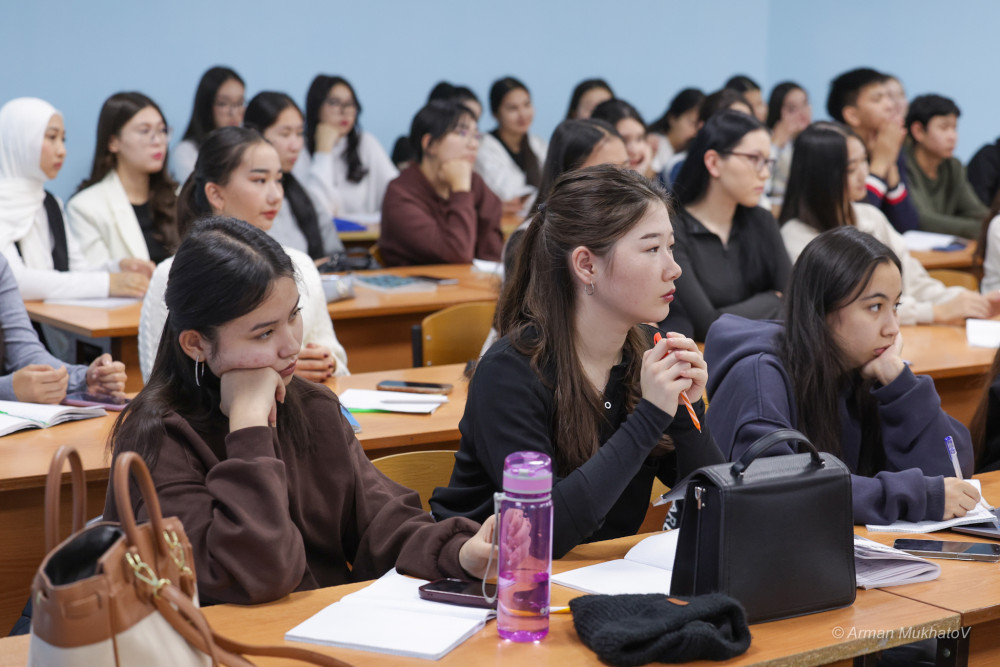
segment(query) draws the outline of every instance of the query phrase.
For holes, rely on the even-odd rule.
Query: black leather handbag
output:
[[[800,432],[784,428],[761,438],[751,446],[737,462],[703,467],[693,472],[667,495],[664,500],[684,498],[678,543],[671,581],[671,595],[696,595],[719,591],[742,602],[751,623],[786,618],[851,605],[856,597],[851,479],[847,466],[833,455],[819,452]],[[809,453],[766,457],[760,456],[776,444],[798,441]]]

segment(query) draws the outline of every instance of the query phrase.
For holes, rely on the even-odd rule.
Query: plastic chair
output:
[[[431,450],[394,454],[372,460],[375,467],[392,480],[418,492],[424,510],[429,511],[429,499],[435,487],[448,485],[454,465],[455,450]]]
[[[496,301],[483,301],[456,305],[426,316],[420,325],[414,325],[412,333],[413,363],[414,367],[462,363],[477,359],[491,327],[496,306]]]
[[[947,286],[961,286],[973,291],[979,292],[979,281],[976,276],[968,272],[951,269],[936,269],[928,271],[929,276],[941,282]]]

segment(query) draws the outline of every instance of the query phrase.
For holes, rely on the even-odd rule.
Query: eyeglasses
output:
[[[244,98],[237,101],[226,100],[224,99],[215,101],[213,105],[215,108],[231,115],[245,110],[246,104]]]
[[[723,155],[730,155],[739,156],[747,159],[755,170],[759,173],[763,172],[765,167],[772,172],[776,163],[776,158],[766,158],[760,154],[731,151],[720,153]]]
[[[168,144],[171,138],[172,129],[168,127],[156,128],[146,126],[134,130],[134,134],[141,140],[153,144],[162,141]]]
[[[335,98],[326,98],[323,103],[332,109],[345,113],[353,111],[357,111],[358,107],[357,103],[352,100],[342,100]]]
[[[453,133],[462,138],[468,140],[474,139],[477,142],[482,140],[483,134],[475,129],[465,126],[463,127],[459,127],[453,130]]]

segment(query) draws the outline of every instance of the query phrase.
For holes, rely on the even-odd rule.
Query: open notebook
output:
[[[575,569],[551,576],[551,582],[593,594],[669,593],[674,557],[680,530],[673,530],[648,537],[631,548],[624,558]]]
[[[898,533],[927,533],[942,530],[956,526],[988,522],[997,523],[998,519],[996,515],[981,504],[978,505],[962,517],[938,521],[928,520],[917,522],[899,521],[886,525],[866,525],[868,532],[879,533],[893,532]],[[968,479],[964,481],[973,485],[981,492],[980,479]]]
[[[31,428],[45,428],[68,421],[92,418],[107,415],[106,411],[100,407],[79,407],[18,402],[10,401],[0,401],[0,437],[18,431]]]

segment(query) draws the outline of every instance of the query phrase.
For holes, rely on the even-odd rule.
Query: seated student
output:
[[[960,110],[952,100],[938,95],[922,95],[915,98],[910,105],[906,120],[909,137],[903,148],[909,179],[909,190],[918,214],[921,230],[974,238],[978,236],[983,218],[988,208],[979,200],[967,179],[964,167],[953,155],[957,139],[957,126]]]
[[[603,79],[595,78],[581,81],[573,90],[565,120],[590,118],[594,109],[602,103],[615,97],[610,85]]]
[[[648,127],[649,136],[655,139],[657,148],[651,167],[657,174],[661,173],[675,154],[685,151],[699,128],[698,124],[699,108],[706,96],[701,90],[694,88],[687,88],[682,90],[672,99],[663,115]]]
[[[790,80],[777,84],[773,89],[769,100],[766,124],[771,132],[772,156],[775,160],[775,165],[767,194],[772,206],[772,210],[780,210],[786,189],[791,166],[794,142],[796,138],[812,121],[811,108],[807,94],[802,87]]]
[[[630,170],[603,164],[570,172],[559,179],[529,227],[514,273],[508,278],[496,312],[501,338],[478,363],[469,387],[465,413],[460,425],[461,441],[449,487],[437,487],[429,503],[436,519],[461,516],[479,520],[493,514],[493,493],[500,490],[505,456],[521,449],[544,452],[553,459],[553,556],[559,558],[579,543],[634,534],[644,520],[654,476],[669,485],[700,466],[722,460],[708,429],[699,432],[679,398],[684,393],[701,419],[704,412],[702,390],[708,371],[693,340],[672,333],[653,346],[650,330],[640,323],[663,319],[670,306],[680,268],[673,259],[669,199],[662,189]]]
[[[242,124],[245,108],[245,85],[243,79],[233,69],[223,66],[215,66],[206,71],[201,77],[195,95],[190,121],[181,141],[173,150],[170,164],[174,177],[182,185],[193,170],[201,143],[212,130],[228,126],[238,126]]]
[[[440,81],[430,92],[427,102],[437,101],[456,102],[465,106],[471,111],[477,124],[482,114],[482,106],[478,98],[472,90],[465,86],[455,86],[445,81]],[[392,160],[400,173],[412,164],[415,158],[414,152],[408,136],[401,136],[396,139],[392,152]]]
[[[662,323],[662,327],[703,340],[711,324],[723,313],[732,313],[755,319],[771,319],[781,315],[782,299],[791,266],[786,253],[774,251],[783,247],[778,227],[770,211],[757,205],[770,173],[770,137],[765,127],[752,116],[743,112],[724,110],[711,117],[695,138],[674,187],[674,194],[681,205],[673,221],[677,242],[675,256],[684,273],[677,282],[677,302],[684,311],[676,311]]]
[[[325,197],[311,198],[292,172],[304,146],[304,121],[300,110],[293,100],[285,93],[265,91],[257,94],[247,106],[244,118],[244,125],[259,132],[277,151],[281,160],[282,176],[285,204],[280,208],[268,233],[281,244],[306,253],[316,261],[345,251],[333,222],[333,212],[329,205],[336,199],[331,185],[317,182],[311,192],[326,193]]]
[[[974,473],[980,473],[1000,470],[1000,350],[998,350],[988,374],[982,397],[970,424],[970,430],[974,454]]]
[[[982,203],[987,206],[992,206],[1000,192],[1000,137],[995,142],[981,147],[973,156],[966,167],[967,177],[970,184]]]
[[[866,201],[880,209],[899,232],[918,229],[917,213],[908,192],[908,177],[904,157],[901,150],[905,134],[904,117],[898,116],[896,106],[886,92],[886,76],[867,67],[842,73],[832,81],[827,101],[827,111],[835,121],[847,124],[864,142],[869,155],[870,173],[867,182]]]
[[[757,82],[745,75],[740,74],[732,77],[722,86],[726,89],[734,90],[742,95],[745,100],[751,105],[752,113],[760,122],[764,123],[766,119],[768,111],[768,107],[764,100],[761,87]]]
[[[338,76],[319,75],[314,78],[307,93],[306,108],[306,145],[309,153],[300,158],[304,171],[308,166],[311,176],[307,183],[322,182],[327,187],[332,186],[336,199],[330,204],[334,214],[341,217],[356,214],[370,217],[380,212],[387,186],[399,173],[382,146],[374,136],[361,130],[358,121],[362,108],[349,82]]]
[[[503,243],[501,227],[502,203],[473,170],[479,143],[479,133],[471,110],[458,102],[432,101],[418,112],[412,121],[410,141],[416,154],[416,162],[389,184],[383,205],[379,246],[385,266],[470,263],[474,259],[499,260]]]
[[[475,168],[489,187],[504,203],[504,213],[517,213],[528,204],[540,184],[541,166],[545,161],[547,146],[542,139],[529,133],[535,113],[530,93],[524,84],[511,76],[495,81],[490,90],[490,109],[499,126],[490,133],[483,136],[477,156]]]
[[[61,202],[43,188],[46,181],[57,177],[66,157],[63,116],[48,103],[36,98],[17,98],[0,107],[0,213],[0,252],[8,262],[24,300],[55,298],[141,297],[145,293],[151,269],[148,262],[123,258],[104,267],[91,267],[81,253],[74,236],[66,230]]]
[[[760,322],[724,315],[710,330],[704,353],[711,368],[708,421],[725,455],[736,461],[758,438],[783,427],[801,430],[819,450],[834,453],[851,468],[854,518],[857,523],[887,524],[896,521],[940,520],[964,515],[978,503],[979,493],[972,485],[956,477],[943,439],[953,436],[964,475],[972,472],[972,448],[967,428],[944,412],[930,376],[915,376],[901,359],[902,341],[896,307],[901,295],[900,261],[888,247],[862,231],[848,226],[827,231],[812,241],[796,262],[786,296],[785,322]],[[768,454],[790,453],[790,448],[772,448]]]
[[[720,111],[727,110],[739,111],[748,115],[754,116],[753,107],[740,93],[733,89],[725,88],[706,95],[698,109],[697,131],[701,129],[710,118]],[[660,181],[672,186],[680,171],[687,156],[687,148],[673,155],[660,175]]]
[[[182,239],[197,218],[215,214],[236,217],[267,233],[283,203],[281,162],[276,150],[255,130],[239,127],[227,127],[211,132],[203,143],[193,172],[181,191],[178,204],[179,231]],[[319,383],[332,376],[348,374],[346,353],[336,338],[328,312],[319,273],[310,257],[301,251],[286,247],[285,251],[294,262],[303,290],[302,310],[303,344],[295,370],[298,376]],[[156,267],[141,310],[138,338],[139,357],[144,380],[148,382],[154,369],[154,363],[168,316],[165,294],[173,257]]]
[[[167,148],[169,141],[169,130],[161,111],[154,101],[139,92],[123,92],[111,96],[103,105],[98,122],[96,147],[90,176],[80,184],[76,194],[67,202],[68,225],[92,267],[127,258],[151,261],[150,268],[173,254],[178,242],[176,223],[176,186],[167,171]]]
[[[857,201],[865,189],[867,162],[864,144],[849,128],[839,123],[818,122],[803,131],[797,140],[786,204],[783,208],[781,234],[793,263],[808,243],[822,232],[840,226],[851,225],[871,235],[892,249],[903,265],[903,296],[898,311],[902,324],[937,323],[963,324],[967,317],[986,318],[1000,313],[1000,292],[985,296],[961,287],[949,287],[929,276],[920,262],[911,256],[902,237],[879,210],[869,204]]]
[[[236,219],[214,217],[198,223],[180,247],[171,268],[165,296],[169,314],[151,378],[115,423],[110,442],[115,456],[127,450],[137,451],[149,466],[163,513],[181,519],[194,551],[199,593],[203,602],[260,603],[276,600],[290,593],[379,577],[393,567],[421,578],[483,577],[491,553],[490,528],[460,519],[437,524],[421,507],[416,493],[389,480],[371,464],[342,414],[333,391],[293,377],[303,338],[296,265],[266,233]],[[109,488],[104,518],[118,521],[113,489]],[[140,499],[132,497],[138,519],[145,513]]]
[[[637,110],[628,102],[618,99],[613,99],[603,102],[594,109],[591,117],[605,121],[614,126],[625,143],[629,158],[629,167],[647,178],[655,178],[656,174],[652,168],[652,162],[655,152],[655,148],[648,140],[646,124]]]

